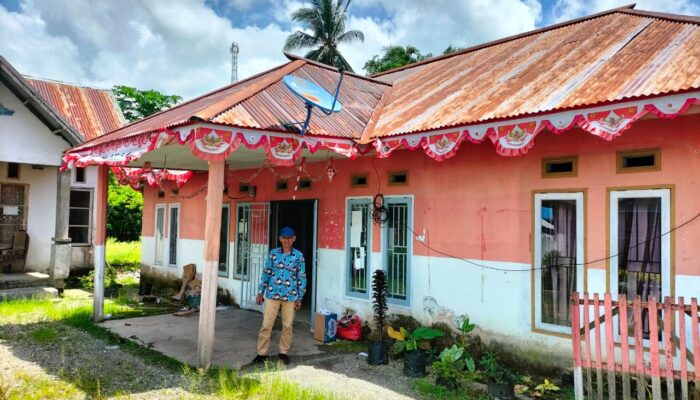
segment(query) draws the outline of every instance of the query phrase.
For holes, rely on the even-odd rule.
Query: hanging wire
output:
[[[538,267],[536,268],[533,267],[524,269],[504,268],[486,265],[472,261],[468,259],[453,255],[434,248],[425,243],[423,240],[419,240],[419,237],[414,230],[410,226],[406,225],[406,227],[412,234],[414,238],[426,248],[434,252],[453,259],[459,260],[480,268],[507,273],[508,272],[528,272],[550,268],[549,266]],[[630,247],[630,250],[667,235],[685,226],[686,226],[700,217],[700,212],[693,217],[687,221],[670,229],[670,230],[661,234],[657,237],[637,243],[633,246]],[[578,266],[582,266],[609,260],[618,256],[620,253],[592,260],[587,262],[579,263],[567,266],[557,266],[557,268],[575,268]]]

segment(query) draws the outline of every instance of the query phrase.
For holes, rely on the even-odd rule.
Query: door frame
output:
[[[608,188],[608,221],[609,225],[608,234],[609,238],[608,245],[609,264],[607,270],[607,290],[615,301],[619,296],[618,245],[618,207],[620,199],[633,198],[661,198],[661,204],[661,293],[662,297],[667,296],[674,298],[675,276],[673,265],[673,233],[671,229],[673,218],[673,187],[653,187],[643,188]],[[621,341],[619,330],[619,316],[614,319],[613,326],[614,330],[615,342]],[[650,346],[649,339],[644,339],[642,344],[646,347]],[[664,348],[664,340],[659,341],[660,350]],[[656,302],[663,303],[663,297]],[[633,336],[629,343],[635,342]]]
[[[164,260],[164,265],[175,267],[177,267],[178,257],[179,252],[178,249],[180,234],[180,222],[181,208],[179,203],[170,203],[167,208],[168,214],[167,218],[168,224],[167,234],[168,233],[167,239],[168,257],[167,264]],[[177,237],[177,241],[175,245],[175,264],[170,263],[170,252],[172,237],[171,231],[172,223],[172,209],[178,209],[177,216],[177,228],[176,233]]]
[[[166,250],[165,242],[167,230],[167,208],[165,203],[158,203],[155,205],[154,226],[154,265],[165,266],[165,248]],[[158,261],[158,219],[158,215],[159,209],[163,209],[163,231],[162,240],[163,247],[160,252],[160,261]]]
[[[230,269],[231,265],[230,260],[230,238],[231,218],[230,203],[224,202],[222,205],[222,213],[223,209],[227,209],[228,216],[227,220],[226,239],[225,241],[226,245],[226,254],[225,258],[226,268],[226,272],[222,273],[219,269],[220,260],[217,259],[217,276],[224,278],[229,278],[230,274]]]

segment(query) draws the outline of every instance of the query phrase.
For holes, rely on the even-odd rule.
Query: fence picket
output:
[[[664,352],[666,357],[666,361],[664,370],[664,374],[666,378],[667,394],[667,398],[671,399],[675,399],[675,392],[673,372],[673,343],[672,339],[673,335],[672,324],[672,314],[673,314],[670,297],[666,296],[664,300],[663,309],[663,326]]]
[[[685,310],[684,297],[678,297],[678,301],[679,335],[680,357],[681,379],[681,384],[682,400],[688,400],[688,373],[687,369],[686,338]]]
[[[600,318],[600,308],[599,293],[594,293],[594,318],[595,340],[595,348],[596,354],[595,367],[596,369],[597,399],[602,400],[603,398],[603,389],[602,366],[602,350],[601,341]]]
[[[697,298],[691,298],[691,323],[693,343],[694,364],[695,391],[700,399],[700,339],[698,323],[698,309]]]
[[[585,340],[585,354],[586,360],[585,364],[586,370],[586,393],[588,396],[592,396],[592,379],[591,368],[593,367],[592,363],[591,352],[591,341],[589,325],[590,321],[589,307],[590,309],[589,294],[584,292],[584,307],[583,314],[585,330],[584,332]]]
[[[573,301],[573,305],[571,308],[572,342],[575,368],[574,369],[574,373],[575,395],[577,399],[583,399],[582,369],[581,354],[581,340],[579,316],[579,295],[576,291],[572,296]]]
[[[630,373],[629,352],[628,319],[627,312],[627,302],[626,295],[620,296],[618,301],[619,313],[619,322],[621,341],[622,371],[622,380],[623,400],[631,400],[630,380],[629,371]]]
[[[650,352],[650,362],[652,386],[652,392],[653,400],[661,400],[660,368],[659,356],[658,325],[658,308],[655,296],[651,296],[648,301],[649,334]]]
[[[642,306],[641,303],[641,296],[636,295],[633,303],[634,323],[635,347],[635,364],[637,375],[637,398],[641,400],[645,400],[646,396],[646,383],[644,363],[644,356],[642,324],[641,311]]]
[[[606,353],[607,369],[608,391],[609,399],[614,400],[616,397],[615,370],[615,361],[614,344],[612,310],[612,301],[610,293],[605,293],[604,298],[605,333]]]

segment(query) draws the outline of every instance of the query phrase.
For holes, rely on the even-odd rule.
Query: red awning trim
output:
[[[180,188],[189,181],[194,174],[192,171],[159,169],[151,169],[149,163],[142,168],[129,168],[112,166],[111,169],[120,184],[130,186],[135,189],[140,189],[141,181],[145,181],[150,187],[155,188],[159,186],[161,182],[166,181],[175,182]]]
[[[481,143],[488,137],[495,144],[498,155],[513,157],[525,155],[533,146],[535,138],[545,127],[556,134],[561,134],[578,126],[582,129],[605,140],[609,141],[619,136],[636,121],[649,113],[661,118],[674,118],[684,113],[695,104],[700,104],[700,91],[681,94],[619,103],[585,109],[580,109],[514,120],[501,121],[492,123],[458,127],[403,136],[375,139],[372,143],[379,157],[387,157],[394,151],[400,148],[412,150],[422,148],[428,156],[438,161],[442,161],[455,155],[461,143],[466,140],[475,143]]]
[[[218,160],[225,159],[241,145],[249,149],[256,149],[262,147],[271,163],[277,166],[292,166],[301,158],[304,147],[313,153],[320,149],[326,149],[350,158],[354,159],[358,152],[366,151],[366,146],[362,146],[349,139],[318,137],[261,131],[237,129],[226,126],[206,123],[186,126],[174,130],[164,129],[156,133],[144,134],[121,140],[111,142],[89,148],[79,148],[64,155],[63,169],[75,166],[82,167],[89,165],[107,165],[121,167],[139,159],[146,153],[153,151],[164,145],[176,142],[181,145],[187,145],[195,156],[204,160]]]

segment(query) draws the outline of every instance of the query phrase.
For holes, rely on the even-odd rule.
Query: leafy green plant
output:
[[[443,336],[444,332],[440,330],[426,327],[420,327],[416,329],[410,334],[406,329],[402,327],[397,331],[390,326],[387,330],[390,337],[396,340],[393,349],[394,353],[399,354],[405,351],[417,350],[419,341],[428,341],[435,338]]]
[[[454,344],[452,347],[444,349],[440,354],[439,360],[432,364],[432,370],[438,379],[442,379],[446,381],[456,381],[460,376],[466,366],[472,372],[476,369],[472,358],[471,364],[462,359],[462,357],[465,351],[463,347]]]
[[[555,393],[560,391],[560,388],[552,382],[545,378],[543,383],[540,384],[535,387],[536,393],[539,393],[541,397],[545,399],[551,397]]]
[[[491,381],[501,384],[508,383],[508,375],[506,370],[502,367],[498,361],[496,353],[490,351],[480,360],[479,364],[482,368],[483,375],[487,377]]]
[[[116,238],[117,241],[128,242],[140,240],[143,206],[143,198],[142,193],[127,186],[119,184],[110,170],[109,177],[108,199],[107,220],[107,236]]]

